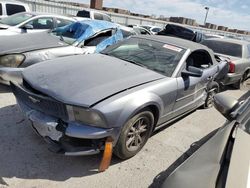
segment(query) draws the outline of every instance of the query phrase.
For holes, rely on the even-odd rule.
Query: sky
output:
[[[122,0],[103,0],[103,6],[108,7],[119,8],[124,9],[132,11],[131,12],[144,14],[151,15],[153,14],[157,16],[163,15],[167,17],[174,16],[191,18],[196,20],[199,24],[203,24],[206,12],[204,8],[205,6],[209,6],[209,11],[207,19],[207,22],[230,27],[231,28],[241,29],[250,31],[250,1],[242,0],[186,0]],[[89,4],[90,0],[76,0],[79,2]]]

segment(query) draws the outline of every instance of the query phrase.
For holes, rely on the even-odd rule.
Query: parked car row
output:
[[[115,154],[122,159],[127,159],[137,154],[146,143],[152,132],[197,108],[202,107],[207,108],[213,106],[213,97],[220,89],[220,84],[226,82],[232,69],[232,61],[220,54],[216,54],[208,47],[199,43],[199,34],[192,32],[178,38],[173,32],[179,29],[169,24],[156,35],[137,35],[134,29],[106,21],[85,19],[80,21],[72,21],[68,24],[57,26],[57,17],[53,17],[54,30],[42,32],[0,37],[0,77],[1,83],[10,84],[14,94],[21,109],[32,122],[32,126],[49,144],[49,149],[54,152],[72,156],[96,154],[105,149],[107,142],[111,144]],[[30,25],[31,20],[27,20],[23,25],[33,30]],[[162,36],[162,33],[167,32],[171,30],[171,36]],[[27,15],[32,13],[20,13],[12,16]],[[234,70],[239,70],[235,65]],[[134,28],[143,29],[137,26]]]

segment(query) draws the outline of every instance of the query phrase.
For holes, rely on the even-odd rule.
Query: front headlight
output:
[[[98,127],[106,127],[106,125],[105,121],[101,116],[100,114],[95,111],[89,109],[85,109],[80,107],[72,106],[67,106],[68,115],[70,120],[74,120],[82,123],[88,125],[90,125]]]
[[[6,67],[12,67],[16,68],[17,67],[24,61],[25,57],[23,54],[10,54],[12,55],[8,55],[0,56],[0,65]]]

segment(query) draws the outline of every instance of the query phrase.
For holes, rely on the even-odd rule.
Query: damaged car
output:
[[[161,35],[170,36],[176,37],[184,39],[189,40],[200,43],[203,39],[204,37],[202,33],[198,31],[193,31],[195,30],[186,27],[180,26],[182,25],[171,24],[167,24],[162,30],[157,33],[157,35]]]
[[[229,62],[229,71],[225,78],[221,83],[223,85],[231,85],[238,89],[245,89],[246,87],[246,81],[250,76],[250,42],[242,40],[233,39],[227,38],[212,38],[203,41],[202,44],[205,45],[211,49],[219,56],[228,60]]]
[[[101,51],[108,46],[113,44],[124,38],[121,30],[118,25],[110,22],[97,20],[84,20],[86,21],[76,22],[70,25],[59,28],[50,33],[46,32],[29,34],[25,34],[21,37],[17,35],[5,37],[0,37],[0,83],[5,84],[9,84],[9,81],[18,82],[21,80],[21,73],[23,69],[29,66],[43,61],[60,57],[79,54],[96,53]]]
[[[13,92],[21,109],[31,121],[33,127],[49,144],[49,150],[71,156],[80,155],[89,155],[98,153],[103,150],[106,141],[111,139],[115,155],[122,159],[130,158],[140,151],[147,141],[153,131],[201,106],[210,107],[212,96],[217,88],[215,81],[220,72],[226,66],[228,62],[217,62],[211,50],[200,44],[178,38],[152,35],[148,36],[138,35],[129,38],[107,48],[99,54],[78,55],[54,59],[26,68],[23,73],[23,82],[19,84],[11,83]]]
[[[248,90],[238,101],[234,98],[230,97],[223,93],[215,95],[214,99],[215,107],[227,120],[225,124],[220,128],[210,133],[200,140],[192,144],[189,149],[166,170],[157,175],[150,187],[153,188],[201,188],[234,188],[238,187],[245,188],[249,187],[249,181],[250,173],[249,169],[250,151],[250,93]]]

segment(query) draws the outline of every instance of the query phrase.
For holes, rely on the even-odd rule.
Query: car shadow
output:
[[[0,139],[0,185],[8,185],[4,180],[4,178],[12,178],[14,177],[24,179],[44,179],[58,181],[63,181],[73,177],[77,177],[90,176],[98,173],[98,168],[103,155],[101,154],[90,156],[72,157],[51,153],[47,148],[47,144],[34,132],[30,126],[30,122],[24,118],[17,105],[5,106],[7,107],[0,108],[0,130],[1,134]],[[111,166],[122,161],[117,158],[113,157],[111,164]]]

